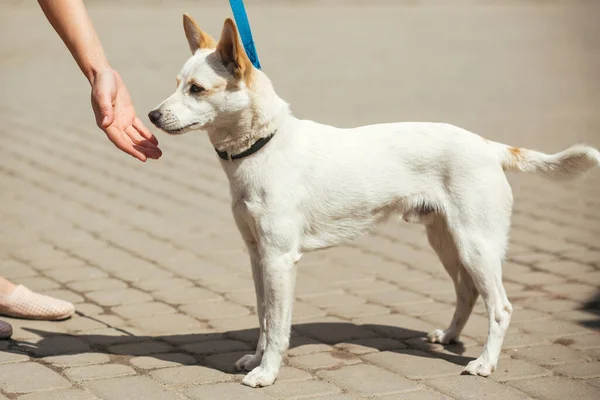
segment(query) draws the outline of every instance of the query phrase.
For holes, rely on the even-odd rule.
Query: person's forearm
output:
[[[85,8],[82,0],[37,0],[46,16],[65,44],[73,56],[85,76],[92,83],[97,72],[110,67],[100,41]]]

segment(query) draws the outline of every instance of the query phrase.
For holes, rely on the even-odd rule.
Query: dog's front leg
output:
[[[250,259],[255,287],[257,306],[257,312],[260,330],[255,354],[247,354],[240,358],[235,364],[236,369],[240,371],[244,370],[251,371],[260,364],[266,345],[265,324],[265,304],[262,266],[260,262],[260,256],[255,241],[247,241],[247,245],[250,255]]]
[[[292,252],[282,254],[266,251],[262,261],[262,267],[265,301],[265,312],[266,324],[265,328],[266,344],[260,365],[255,368],[244,377],[242,383],[247,386],[256,387],[267,386],[273,384],[279,372],[284,354],[289,345],[292,309],[294,294],[297,255]]]

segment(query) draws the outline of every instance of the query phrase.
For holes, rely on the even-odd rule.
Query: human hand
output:
[[[91,81],[92,88],[91,101],[98,127],[103,130],[111,142],[122,151],[144,162],[149,158],[157,159],[163,154],[158,145],[158,141],[152,133],[147,129],[136,115],[130,96],[119,74],[109,67],[96,73]]]

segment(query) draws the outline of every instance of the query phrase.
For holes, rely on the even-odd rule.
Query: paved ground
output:
[[[229,212],[227,184],[207,139],[201,133],[172,138],[158,133],[165,154],[161,161],[141,164],[117,152],[93,125],[86,83],[38,9],[21,1],[8,1],[0,9],[0,273],[28,287],[76,302],[79,314],[69,321],[56,323],[9,320],[15,327],[14,341],[0,342],[0,399],[233,399],[312,398],[336,400],[375,396],[385,399],[600,399],[600,199],[600,172],[577,184],[553,184],[531,176],[511,176],[516,202],[511,247],[505,267],[506,286],[516,309],[498,371],[489,379],[458,375],[463,365],[479,353],[487,330],[481,303],[466,327],[463,346],[428,346],[422,339],[426,332],[448,324],[453,306],[453,287],[426,243],[421,227],[389,225],[347,247],[309,255],[300,264],[292,346],[277,385],[259,391],[242,387],[231,369],[232,361],[252,348],[257,335],[252,286],[247,258]],[[510,2],[510,6],[474,5],[475,1],[370,1],[368,6],[340,6],[340,2],[248,2],[262,64],[297,115],[343,126],[394,120],[444,120],[510,144],[552,151],[581,140],[600,147],[600,5],[587,1]],[[142,116],[173,90],[176,73],[188,55],[180,20],[182,11],[190,11],[206,29],[216,35],[229,11],[225,1],[179,3],[175,5],[90,1],[91,12],[112,61],[127,83]]]

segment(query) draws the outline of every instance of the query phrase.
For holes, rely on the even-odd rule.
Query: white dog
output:
[[[502,283],[502,262],[506,252],[513,197],[504,171],[522,171],[540,173],[551,179],[573,178],[600,164],[600,152],[590,147],[575,146],[553,155],[512,147],[490,141],[458,127],[439,123],[396,123],[341,129],[295,118],[286,103],[275,92],[267,76],[252,66],[239,39],[236,27],[230,19],[226,20],[219,43],[200,30],[190,16],[184,15],[184,29],[193,56],[186,62],[177,79],[177,91],[148,114],[151,121],[166,133],[175,134],[201,129],[207,131],[231,185],[233,215],[249,251],[256,293],[260,332],[256,352],[237,361],[236,368],[249,370],[242,383],[253,387],[271,385],[276,380],[284,354],[289,345],[296,266],[303,253],[342,244],[370,230],[378,223],[394,217],[425,225],[429,241],[454,282],[457,302],[453,318],[447,330],[436,330],[427,335],[431,342],[448,343],[457,339],[468,319],[477,297],[481,293],[489,318],[489,334],[481,356],[466,366],[464,373],[487,376],[496,368],[503,340],[511,318],[512,308]]]

